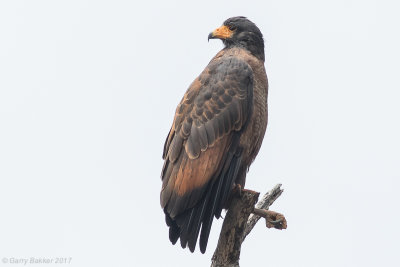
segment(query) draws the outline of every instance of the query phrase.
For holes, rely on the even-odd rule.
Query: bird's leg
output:
[[[232,191],[232,195],[236,195],[240,197],[242,194],[242,190],[243,190],[241,185],[237,183],[236,182],[233,186]]]
[[[243,192],[248,192],[255,193],[255,191],[247,189],[244,189],[241,184],[237,183],[236,182],[233,186],[232,191],[233,194],[238,196],[241,197]]]
[[[261,217],[265,218],[267,228],[273,228],[281,230],[287,228],[287,223],[285,217],[281,214],[273,211],[262,209],[254,208],[254,209],[253,213]]]

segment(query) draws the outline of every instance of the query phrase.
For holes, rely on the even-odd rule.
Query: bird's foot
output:
[[[253,213],[264,218],[265,218],[267,228],[273,228],[281,230],[287,228],[287,222],[285,218],[282,214],[272,211],[263,209],[254,208],[254,212]]]

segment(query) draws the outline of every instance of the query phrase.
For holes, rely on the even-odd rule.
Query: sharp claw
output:
[[[274,224],[282,223],[282,219],[280,219],[273,221],[269,221],[269,223]]]
[[[267,221],[267,227],[269,228],[274,227],[272,228],[278,229],[280,230],[285,229],[287,228],[286,223],[284,218],[281,218],[277,220],[273,220]]]

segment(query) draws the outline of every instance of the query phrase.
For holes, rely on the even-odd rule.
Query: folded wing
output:
[[[161,205],[166,215],[166,221],[170,229],[170,239],[174,244],[180,238],[182,247],[188,246],[193,252],[201,229],[200,242],[200,248],[203,253],[205,252],[212,221],[214,216],[219,217],[223,206],[228,196],[239,169],[242,156],[242,149],[239,145],[240,135],[247,124],[252,111],[253,91],[253,73],[251,68],[246,62],[234,57],[223,57],[212,60],[205,70],[190,86],[176,110],[174,121],[164,146],[163,159],[165,160],[162,173]]]

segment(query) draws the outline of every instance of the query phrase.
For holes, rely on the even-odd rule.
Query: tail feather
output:
[[[175,221],[171,218],[165,210],[166,209],[164,209],[166,217],[166,224],[170,227],[169,230],[169,238],[173,245],[174,244],[175,244],[179,238],[180,234],[180,230],[178,226]]]
[[[224,178],[224,183],[222,186],[222,191],[219,195],[218,206],[215,211],[215,215],[217,219],[221,217],[221,213],[227,200],[233,184],[235,179],[236,178],[239,171],[240,166],[242,158],[242,152],[241,150],[233,156],[232,162],[229,169],[225,180]]]
[[[217,184],[212,187],[211,194],[213,196],[213,200],[207,206],[206,213],[205,211],[204,219],[201,230],[200,239],[200,252],[205,253],[207,245],[211,227],[214,216],[214,212],[216,207],[216,202],[218,198],[218,193],[220,192],[222,183],[223,181],[223,177],[220,177],[220,178]]]
[[[210,191],[209,189],[206,196],[204,201],[198,211],[194,220],[194,222],[190,228],[189,227],[189,232],[193,233],[192,234],[189,239],[188,241],[188,245],[191,252],[195,252],[194,251],[201,226],[207,205],[210,198],[211,189]]]
[[[170,240],[174,245],[180,237],[181,246],[185,249],[187,245],[192,253],[195,249],[198,237],[199,238],[200,252],[205,253],[214,216],[218,218],[220,217],[222,210],[231,190],[241,164],[242,155],[242,151],[238,146],[239,137],[235,135],[225,158],[224,163],[215,178],[210,181],[204,193],[204,197],[193,207],[178,215],[173,218],[170,217],[166,208],[164,208],[167,224],[170,228],[169,233]]]
[[[186,215],[183,223],[181,224],[182,226],[180,237],[181,246],[182,248],[186,248],[187,241],[189,237],[190,232],[189,231],[190,226],[193,222],[193,218],[197,212],[197,207],[195,207],[190,210],[189,209],[188,215]]]

